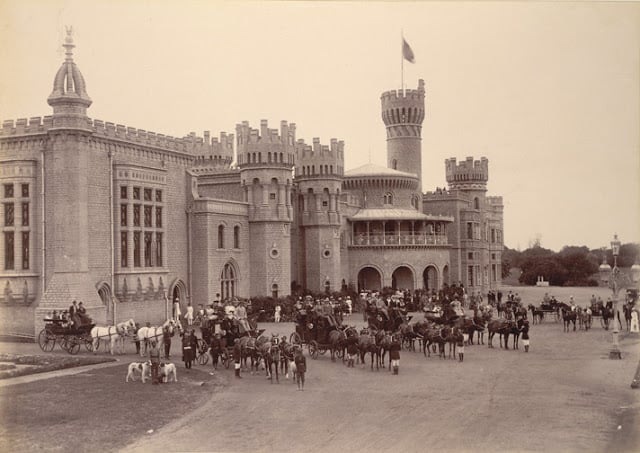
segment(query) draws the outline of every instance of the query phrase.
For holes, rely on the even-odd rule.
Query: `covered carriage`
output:
[[[56,343],[64,350],[70,354],[77,354],[82,344],[89,352],[93,352],[93,340],[90,332],[95,325],[93,322],[83,323],[73,323],[65,319],[44,318],[45,326],[40,332],[38,336],[38,343],[41,349],[46,352],[51,352],[54,348]]]
[[[313,359],[317,358],[319,354],[324,354],[331,349],[331,344],[329,338],[332,331],[338,330],[341,326],[340,320],[331,315],[318,313],[312,310],[300,309],[296,316],[296,330],[290,336],[290,343],[302,346],[306,344],[308,346],[309,354]],[[342,358],[341,352],[338,350],[338,357]]]

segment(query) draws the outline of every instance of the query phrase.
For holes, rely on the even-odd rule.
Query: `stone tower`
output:
[[[250,260],[251,264],[250,291],[251,296],[270,294],[274,296],[290,295],[291,271],[291,254],[290,231],[292,219],[291,193],[292,185],[292,171],[295,159],[295,124],[288,125],[286,121],[281,122],[280,135],[277,129],[269,129],[267,121],[261,120],[260,130],[250,128],[249,123],[245,122],[236,126],[237,136],[237,152],[241,183],[245,193],[245,200],[248,204],[248,216],[250,239]]]
[[[425,96],[424,81],[420,79],[416,90],[392,91],[384,92],[381,97],[382,118],[387,129],[387,166],[393,169],[417,175],[419,181],[418,190],[422,190],[421,128],[425,115]]]
[[[302,271],[300,277],[305,284],[306,289],[317,292],[329,290],[339,290],[341,281],[340,250],[340,232],[341,218],[339,198],[344,172],[344,142],[332,139],[329,146],[321,145],[319,138],[314,138],[312,147],[299,140],[297,145],[296,180],[300,199],[298,212],[299,218],[301,251]]]
[[[92,164],[92,156],[88,149],[93,130],[86,112],[92,102],[87,93],[84,79],[73,59],[71,29],[67,29],[67,34],[63,46],[66,50],[66,57],[54,79],[53,90],[47,100],[53,109],[52,126],[48,130],[48,145],[44,153],[44,191],[46,195],[45,203],[54,208],[47,210],[44,224],[47,243],[45,263],[45,290],[36,312],[36,324],[53,307],[68,307],[73,299],[82,301],[97,323],[105,322],[106,312],[95,288],[91,283],[90,254],[89,177],[88,170]]]

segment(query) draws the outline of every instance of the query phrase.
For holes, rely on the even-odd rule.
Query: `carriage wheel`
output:
[[[38,336],[38,343],[41,349],[45,352],[50,352],[54,349],[55,345],[55,340],[56,342],[55,336],[48,334],[45,329],[42,329]]]
[[[68,353],[74,355],[78,353],[80,348],[80,342],[79,342],[77,337],[73,336],[69,337],[65,337],[62,344],[61,345]]]
[[[318,343],[314,340],[310,342],[308,347],[309,349],[309,353],[312,359],[317,359],[318,357]]]
[[[202,352],[204,353],[200,353],[197,358],[197,363],[200,365],[205,365],[207,364],[209,359],[209,354],[206,352]]]
[[[301,345],[302,343],[302,338],[297,332],[293,332],[290,336],[290,343],[295,344]]]
[[[94,340],[85,338],[84,340],[85,342],[84,344],[87,351],[89,352],[93,352],[93,341]]]

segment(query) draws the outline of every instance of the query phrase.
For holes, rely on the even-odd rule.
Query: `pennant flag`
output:
[[[403,39],[403,46],[402,50],[404,59],[405,59],[411,63],[415,63],[415,59],[414,54],[411,48],[404,38]]]

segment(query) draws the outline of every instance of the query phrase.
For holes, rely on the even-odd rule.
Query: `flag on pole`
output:
[[[415,59],[414,54],[410,46],[403,37],[403,46],[402,50],[404,59],[405,59],[411,63],[415,63]]]

